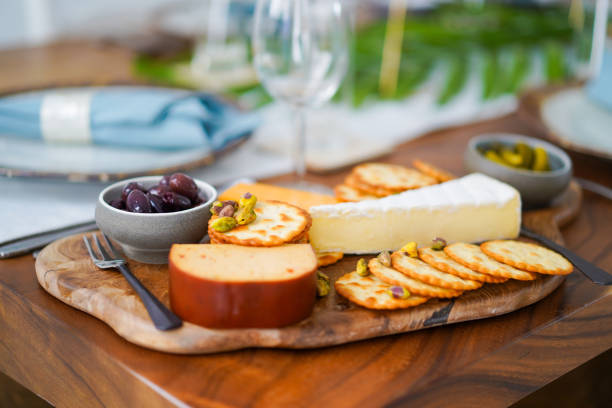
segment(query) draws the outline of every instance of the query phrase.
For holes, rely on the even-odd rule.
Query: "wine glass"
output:
[[[294,187],[311,191],[313,186],[303,181],[305,170],[306,127],[305,110],[328,101],[337,91],[347,70],[349,55],[348,45],[349,25],[347,12],[341,0],[258,0],[256,4],[253,40],[254,64],[258,76],[263,86],[272,97],[291,106],[294,112],[296,132],[293,150],[295,172],[299,180]]]

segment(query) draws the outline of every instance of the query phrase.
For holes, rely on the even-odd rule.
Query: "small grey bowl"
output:
[[[108,204],[111,200],[120,198],[123,187],[130,182],[141,182],[147,189],[158,183],[162,176],[148,176],[123,180],[107,187],[99,195],[95,212],[95,220],[100,230],[120,244],[125,254],[130,258],[140,262],[154,264],[166,264],[171,245],[175,243],[198,243],[207,234],[207,224],[211,214],[210,210],[211,204],[217,199],[217,192],[213,186],[200,180],[194,179],[202,194],[209,199],[204,203],[191,209],[169,213],[133,213],[117,209]]]
[[[572,176],[572,162],[568,155],[561,149],[551,144],[541,140],[520,135],[500,133],[478,135],[470,140],[464,154],[464,164],[466,169],[471,172],[478,172],[483,173],[513,186],[520,192],[522,201],[526,207],[531,208],[544,206],[564,191],[568,186]],[[486,158],[479,152],[477,148],[489,148],[495,143],[500,143],[506,145],[513,146],[518,142],[523,142],[532,147],[541,147],[547,150],[551,171],[541,172],[513,168],[496,163]]]

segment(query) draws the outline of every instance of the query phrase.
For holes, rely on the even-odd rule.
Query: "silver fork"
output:
[[[99,240],[97,235],[93,234],[95,244],[101,256],[96,255],[87,237],[84,234],[83,239],[88,252],[93,262],[98,268],[105,269],[113,268],[119,270],[139,296],[148,312],[156,328],[163,331],[180,327],[183,321],[160,302],[131,272],[127,266],[126,260],[120,256],[108,238],[103,233],[102,236],[111,254],[110,256]]]

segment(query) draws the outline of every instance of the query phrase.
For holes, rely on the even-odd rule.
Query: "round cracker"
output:
[[[398,299],[389,295],[387,291],[391,286],[376,277],[372,275],[365,277],[359,276],[355,270],[344,275],[337,280],[334,285],[337,292],[352,302],[369,309],[384,310],[402,309],[412,307],[426,302],[429,298],[411,295],[406,299]]]
[[[418,248],[419,257],[428,264],[441,271],[466,279],[488,283],[501,283],[507,281],[507,278],[501,278],[478,272],[468,268],[452,259],[443,250],[435,250],[430,247]]]
[[[397,193],[396,191],[389,190],[379,186],[373,186],[361,183],[352,172],[345,180],[344,184],[364,194],[368,195],[372,195],[378,198],[385,197]]]
[[[520,270],[508,265],[499,262],[485,254],[478,245],[463,243],[455,243],[445,247],[444,252],[454,260],[463,265],[479,272],[499,277],[527,281],[536,279],[537,275],[530,272]]]
[[[440,168],[430,163],[417,159],[416,158],[413,162],[414,167],[418,170],[427,175],[434,178],[439,182],[445,182],[456,178],[455,175]]]
[[[558,275],[565,275],[573,272],[573,265],[565,258],[561,255],[547,248],[532,243],[510,240],[493,240],[481,244],[480,247],[485,254],[498,261],[512,266],[519,269],[543,274]]]
[[[305,244],[309,243],[309,238],[308,231],[307,231],[297,237],[292,241],[291,240],[290,244]],[[224,244],[224,242],[217,241],[216,239],[209,237],[210,243],[213,244]]]
[[[447,298],[457,297],[462,294],[462,291],[438,287],[410,277],[394,269],[382,265],[376,258],[372,258],[369,262],[368,265],[370,272],[385,282],[391,285],[396,285],[404,287],[412,294],[428,297]]]
[[[403,252],[395,252],[391,255],[391,259],[393,268],[406,275],[426,283],[448,289],[463,290],[473,290],[482,286],[482,282],[473,280],[463,279],[452,274],[446,273],[435,268],[420,259],[411,257]]]
[[[355,188],[345,184],[340,184],[335,187],[334,190],[335,195],[338,200],[344,202],[355,202],[374,199],[378,199],[379,197],[371,194],[365,193]]]
[[[292,242],[309,230],[312,221],[310,215],[304,210],[296,206],[280,201],[264,201],[256,203],[255,210],[257,216],[255,220],[248,224],[239,226],[227,232],[222,233],[216,231],[210,227],[211,223],[216,217],[211,217],[209,224],[208,231],[210,238],[216,242],[229,244],[233,244],[247,246],[276,246]]]
[[[361,184],[390,191],[396,193],[407,190],[414,189],[430,185],[437,184],[437,180],[416,170],[402,166],[382,163],[366,163],[355,167],[352,173],[356,181]]]
[[[330,252],[326,253],[316,253],[319,268],[320,267],[331,265],[341,260],[342,259],[344,254],[341,252]]]

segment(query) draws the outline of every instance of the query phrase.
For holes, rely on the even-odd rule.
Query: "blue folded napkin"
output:
[[[40,140],[82,143],[111,146],[161,149],[208,148],[214,151],[222,148],[232,141],[243,137],[252,132],[260,122],[256,113],[244,113],[208,94],[165,88],[107,87],[103,88],[82,88],[25,93],[0,98],[0,134]]]

